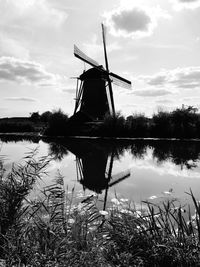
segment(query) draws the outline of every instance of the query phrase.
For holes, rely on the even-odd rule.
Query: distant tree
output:
[[[31,113],[30,119],[34,122],[36,122],[40,120],[40,117],[39,112],[35,112]]]
[[[52,115],[53,113],[49,111],[45,111],[47,112],[43,112],[40,116],[41,121],[47,123]]]
[[[145,137],[148,135],[149,129],[148,131],[149,125],[149,120],[144,114],[138,113],[136,113],[132,115],[127,117],[126,120],[126,129],[129,136],[136,137]]]
[[[46,127],[45,133],[46,135],[57,136],[63,136],[68,134],[68,128],[67,121],[68,123],[68,118],[67,114],[63,113],[64,112],[60,109],[56,111],[53,111],[49,119],[47,129]]]
[[[173,131],[172,127],[171,114],[170,112],[160,110],[157,114],[154,114],[152,118],[151,131],[151,135],[154,137],[161,137],[168,138],[172,137],[172,133]]]
[[[174,136],[180,138],[191,138],[191,137],[195,138],[197,134],[197,125],[199,121],[199,114],[197,113],[197,109],[192,106],[185,107],[184,104],[180,109],[178,108],[172,112],[172,120],[174,131]]]

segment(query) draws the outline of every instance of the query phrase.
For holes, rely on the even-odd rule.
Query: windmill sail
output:
[[[99,63],[89,57],[84,53],[75,45],[74,46],[74,55],[78,58],[91,65],[94,67],[98,67],[100,66]]]
[[[109,72],[110,78],[115,85],[123,87],[129,89],[131,89],[131,81],[128,80],[114,73],[110,72],[110,74]]]

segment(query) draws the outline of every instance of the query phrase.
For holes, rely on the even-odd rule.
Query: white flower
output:
[[[173,192],[166,191],[162,192],[167,195],[171,195],[172,193]]]
[[[119,200],[115,198],[113,198],[112,200],[111,198],[111,202],[116,205],[120,205],[121,204]]]
[[[74,219],[70,218],[69,220],[68,218],[68,223],[71,224],[72,224],[76,221]]]
[[[99,213],[102,215],[107,216],[108,214],[108,212],[104,210],[100,210]]]
[[[152,200],[157,198],[158,197],[154,195],[148,198]]]
[[[130,200],[123,198],[121,198],[120,201],[123,202],[128,202]]]
[[[129,210],[125,209],[121,209],[120,212],[126,214],[131,214],[133,213]]]

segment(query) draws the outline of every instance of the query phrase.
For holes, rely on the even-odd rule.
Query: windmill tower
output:
[[[105,61],[105,68],[94,60],[89,57],[85,54],[74,44],[74,54],[75,56],[91,66],[93,67],[86,71],[77,79],[77,85],[75,102],[74,117],[77,113],[81,113],[88,117],[88,121],[103,120],[106,114],[110,114],[115,115],[115,107],[113,94],[112,83],[127,88],[131,88],[131,82],[128,80],[114,73],[109,71],[109,67],[108,62],[106,46],[105,33],[104,25],[102,23],[102,31],[103,45]]]

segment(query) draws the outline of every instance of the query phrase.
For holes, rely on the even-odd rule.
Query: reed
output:
[[[98,196],[92,195],[85,197],[77,195],[74,188],[70,190],[64,186],[64,177],[59,173],[52,184],[44,188],[37,199],[29,199],[28,195],[33,187],[36,180],[46,173],[46,168],[50,159],[44,158],[35,161],[33,155],[27,155],[25,165],[14,165],[8,174],[1,162],[0,167],[0,240],[1,260],[6,260],[6,266],[126,266],[198,266],[200,259],[200,204],[191,191],[188,193],[192,199],[196,214],[191,214],[191,207],[184,208],[177,204],[174,200],[156,204],[144,201],[140,209],[124,199],[113,199],[106,212],[98,209]]]

